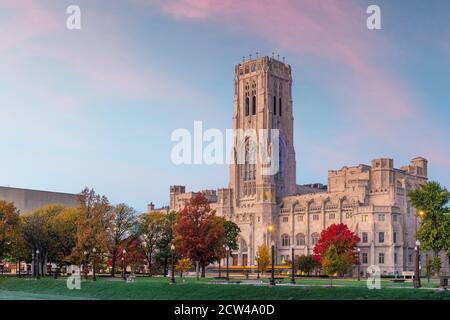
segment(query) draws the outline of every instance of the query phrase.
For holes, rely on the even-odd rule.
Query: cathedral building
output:
[[[232,253],[232,265],[247,266],[256,265],[255,257],[258,247],[263,244],[275,246],[277,265],[290,260],[292,246],[296,255],[307,255],[312,253],[322,231],[332,224],[344,223],[361,238],[359,245],[362,272],[370,265],[378,265],[384,275],[414,269],[414,246],[418,220],[415,211],[411,206],[407,196],[409,191],[417,188],[427,181],[427,160],[421,157],[414,158],[409,165],[395,168],[393,159],[384,158],[374,159],[370,165],[351,166],[329,171],[327,185],[315,184],[301,186],[296,184],[296,163],[294,145],[292,86],[291,66],[282,61],[267,56],[240,63],[235,66],[232,129],[279,129],[279,171],[272,175],[262,175],[264,164],[232,163],[229,168],[229,184],[227,188],[203,191],[218,214],[238,224],[241,229],[238,250]],[[197,193],[185,191],[185,186],[170,186],[170,207],[165,210],[178,210]],[[234,154],[238,142],[234,141]]]

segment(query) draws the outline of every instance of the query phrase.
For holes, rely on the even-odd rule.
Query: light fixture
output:
[[[175,245],[173,244],[171,244],[171,247],[170,247],[173,252],[175,249]]]
[[[418,240],[416,240],[415,244],[418,248],[420,245],[420,241]]]
[[[95,247],[92,249],[93,253],[96,253],[96,248]]]

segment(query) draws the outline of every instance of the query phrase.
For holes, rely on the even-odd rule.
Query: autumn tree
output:
[[[110,230],[112,219],[112,209],[106,196],[97,195],[93,189],[85,188],[80,194],[78,198],[79,204],[79,214],[77,222],[76,245],[72,253],[72,258],[76,261],[81,262],[83,259],[85,250],[90,257],[92,253],[94,247],[97,253],[97,257],[96,261],[100,263],[104,254],[108,252],[108,242],[110,238],[109,230]]]
[[[313,253],[313,257],[315,261],[319,263],[323,266],[322,262],[323,258],[331,246],[335,246],[334,247],[338,256],[342,255],[347,254],[353,257],[353,263],[357,264],[357,254],[356,247],[360,240],[358,236],[354,233],[350,231],[346,225],[341,223],[342,224],[334,224],[330,225],[327,229],[323,230],[317,244],[315,245]]]
[[[66,207],[59,205],[48,205],[43,207],[35,209],[23,216],[23,222],[22,231],[25,242],[28,248],[32,253],[33,274],[45,274],[47,270],[44,267],[49,260],[49,258],[56,256],[57,247],[59,244],[55,242],[55,236],[56,232],[53,228],[53,224],[52,223],[55,219]],[[40,253],[37,254],[37,249]]]
[[[216,219],[215,212],[211,209],[208,201],[204,195],[200,193],[192,198],[186,206],[177,215],[177,219],[174,228],[176,252],[181,256],[190,258],[193,261],[198,262],[201,267],[203,278],[205,275],[205,269],[207,264],[214,262],[217,258],[217,248],[225,246],[225,239],[224,226],[220,219]]]
[[[128,246],[124,242],[128,239],[132,240],[132,235],[137,233],[137,211],[133,208],[126,204],[122,203],[121,204],[115,205],[112,209],[112,214],[111,225],[109,230],[110,234],[110,238],[108,242],[108,246],[110,255],[111,263],[111,275],[114,276],[116,268],[116,262],[121,252],[119,252],[120,246],[124,247]]]
[[[18,236],[20,225],[20,219],[18,210],[15,207],[13,203],[6,202],[0,200],[0,261],[5,258],[12,253],[14,246]]]
[[[76,263],[71,257],[71,254],[76,244],[76,234],[77,222],[79,211],[75,208],[69,208],[58,206],[59,210],[56,214],[51,216],[47,222],[46,229],[47,235],[49,239],[49,247],[48,258],[50,262],[54,262],[58,265]]]
[[[192,266],[191,262],[189,258],[181,258],[183,259],[179,259],[176,265],[176,271],[177,269],[180,273],[180,277],[184,276],[183,275],[183,273],[187,272]]]
[[[166,216],[162,213],[157,212],[153,213],[145,213],[139,217],[138,236],[138,250],[146,257],[149,273],[152,276],[152,264],[153,258],[160,242],[164,235],[166,224]]]
[[[265,272],[270,264],[271,263],[271,259],[269,249],[270,248],[266,245],[260,245],[257,250],[255,259],[257,263],[258,267],[258,268],[261,272]]]
[[[432,269],[438,274],[441,267],[441,260],[439,255],[441,251],[448,251],[450,247],[450,218],[449,209],[447,205],[450,199],[450,192],[445,188],[441,187],[438,182],[428,182],[416,190],[411,191],[408,195],[411,201],[413,207],[417,209],[417,213],[421,219],[421,224],[417,236],[421,243],[420,245],[423,250],[433,250],[433,258],[431,261]]]

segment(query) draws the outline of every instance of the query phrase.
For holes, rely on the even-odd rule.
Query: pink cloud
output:
[[[162,11],[178,20],[202,22],[219,25],[238,34],[254,35],[266,41],[279,51],[285,51],[289,61],[299,61],[298,65],[313,64],[319,68],[330,63],[340,67],[324,89],[342,100],[346,106],[342,111],[349,117],[355,119],[353,132],[359,132],[346,138],[345,144],[357,144],[368,138],[381,138],[379,142],[402,150],[406,153],[412,150],[422,151],[432,160],[444,166],[450,165],[450,155],[449,150],[430,146],[429,138],[424,135],[417,135],[413,140],[404,135],[411,130],[411,122],[426,128],[426,113],[401,75],[396,73],[389,59],[393,56],[405,56],[394,44],[388,41],[383,30],[371,31],[366,28],[366,7],[355,1],[346,1],[330,0],[326,1],[306,0],[301,1],[287,0],[274,1],[262,0],[250,0],[244,1],[232,0],[219,2],[211,0],[140,0],[138,2],[158,6]],[[318,150],[318,152],[341,161],[342,157],[332,150]],[[436,132],[436,144],[440,140]],[[330,82],[334,88],[329,87]]]

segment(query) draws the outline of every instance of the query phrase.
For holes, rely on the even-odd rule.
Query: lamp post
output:
[[[95,246],[92,250],[93,254],[93,281],[96,281],[96,250]]]
[[[357,270],[358,274],[358,281],[362,280],[361,279],[360,274],[360,267],[361,263],[360,258],[360,253],[361,249],[359,248],[357,248],[358,256],[358,263],[357,268],[358,266]]]
[[[291,269],[291,284],[295,284],[295,267],[294,250],[294,246],[292,246],[291,249],[292,262]]]
[[[269,235],[270,233],[271,245],[271,256],[272,254],[271,261],[272,266],[271,273],[270,285],[275,285],[275,275],[274,271],[275,263],[275,248],[272,235],[274,229],[273,225],[269,225],[267,228]]]
[[[39,281],[40,277],[39,262],[39,251],[37,248],[36,253],[36,264],[35,262],[36,270],[36,277]]]
[[[84,264],[83,268],[85,270],[83,270],[84,272],[85,280],[87,280],[88,273],[87,266],[87,256],[88,252],[86,251],[83,252],[84,258]]]
[[[228,245],[225,247],[226,251],[226,263],[227,269],[226,276],[226,280],[229,281],[229,251],[230,249]]]
[[[21,275],[21,268],[20,261],[20,257],[17,258],[18,262],[18,276],[20,279]]]
[[[172,264],[171,282],[173,285],[175,282],[175,246],[172,242],[170,249],[171,248],[172,255],[172,259],[171,264]]]
[[[420,274],[420,270],[419,266],[420,260],[420,241],[416,239],[415,246],[416,257],[415,262],[415,271],[414,284],[414,288],[419,288],[421,287]]]
[[[122,251],[122,258],[121,256],[122,264],[122,277],[125,281],[126,277],[126,272],[125,259],[126,251],[124,248]]]

